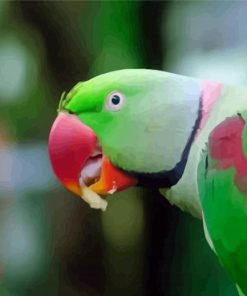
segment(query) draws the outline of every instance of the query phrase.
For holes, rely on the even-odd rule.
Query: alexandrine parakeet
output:
[[[230,86],[215,82],[198,80],[161,71],[140,69],[114,71],[98,76],[85,82],[79,82],[60,102],[58,115],[52,127],[49,138],[49,151],[51,163],[55,174],[67,189],[79,195],[93,208],[106,209],[107,201],[102,196],[133,186],[156,187],[173,204],[197,217],[202,219],[206,238],[210,245],[233,280],[238,286],[239,292],[247,296],[247,131],[246,127],[247,95],[247,88]]]

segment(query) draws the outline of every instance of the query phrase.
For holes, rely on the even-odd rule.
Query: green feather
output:
[[[239,295],[247,295],[247,195],[239,190],[234,181],[236,171],[233,166],[227,169],[216,170],[214,167],[215,161],[211,158],[208,148],[202,155],[198,170],[198,185],[200,198],[206,226],[219,259],[231,277],[244,294]],[[243,138],[246,142],[247,136],[246,127],[243,131]]]

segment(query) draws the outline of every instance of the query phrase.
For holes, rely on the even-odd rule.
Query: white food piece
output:
[[[113,188],[106,193],[110,194],[114,194],[115,193],[117,189],[115,188]]]
[[[102,209],[100,210],[105,211],[107,207],[107,201],[101,198],[98,194],[93,191],[88,187],[86,186],[82,186],[81,189],[81,197],[85,202],[89,204],[91,208],[98,209]]]
[[[114,194],[117,190],[116,183],[117,182],[113,181],[113,185],[112,189],[107,192],[109,194]]]

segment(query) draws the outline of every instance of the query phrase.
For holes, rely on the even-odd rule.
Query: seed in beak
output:
[[[98,209],[102,209],[100,210],[105,211],[107,207],[107,201],[103,199],[96,193],[89,188],[90,187],[85,186],[81,186],[81,197],[85,202],[89,204],[91,208]]]

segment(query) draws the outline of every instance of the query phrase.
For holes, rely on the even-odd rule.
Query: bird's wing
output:
[[[247,295],[247,155],[245,155],[247,135],[246,123],[247,113],[243,113],[231,118],[228,118],[216,127],[210,135],[207,148],[203,151],[200,163],[198,169],[198,188],[204,217],[207,230],[212,241],[214,249],[218,256],[222,264],[228,272],[230,276],[242,291],[243,295]]]

